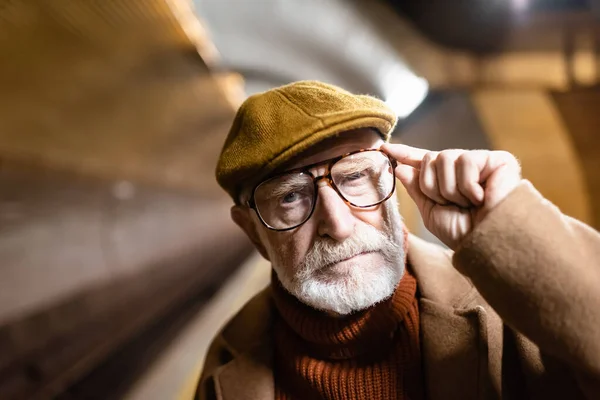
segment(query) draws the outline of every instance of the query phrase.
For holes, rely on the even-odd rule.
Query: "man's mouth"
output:
[[[328,264],[319,270],[319,272],[327,274],[327,273],[340,274],[344,274],[349,272],[353,267],[352,261],[361,257],[375,252],[373,251],[363,251],[365,252],[358,253],[349,257],[339,260],[333,263]]]

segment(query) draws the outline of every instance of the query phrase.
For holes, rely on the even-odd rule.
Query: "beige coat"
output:
[[[408,257],[418,282],[420,293],[421,342],[426,395],[427,399],[600,399],[600,235],[592,229],[560,213],[558,209],[542,197],[528,182],[524,182],[474,230],[454,254],[414,237],[410,237]],[[249,400],[265,400],[274,398],[272,362],[271,323],[274,311],[268,288],[253,299],[235,316],[215,339],[209,351],[197,393],[198,399]]]

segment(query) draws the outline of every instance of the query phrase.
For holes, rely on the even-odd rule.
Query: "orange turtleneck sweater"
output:
[[[362,312],[342,318],[335,318],[304,305],[282,288],[274,275],[272,287],[274,300],[279,315],[274,328],[275,354],[275,400],[321,399],[334,400],[365,399],[380,400],[404,399],[417,400],[423,398],[423,389],[419,340],[419,317],[416,280],[407,267],[405,274],[393,295],[386,300]]]

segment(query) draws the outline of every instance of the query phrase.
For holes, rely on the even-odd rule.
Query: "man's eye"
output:
[[[364,172],[363,171],[359,171],[357,172],[351,173],[345,176],[345,180],[350,181],[358,180],[359,179],[365,176]]]
[[[286,203],[292,203],[298,200],[299,198],[299,194],[296,192],[292,192],[287,194],[283,197],[283,202]]]

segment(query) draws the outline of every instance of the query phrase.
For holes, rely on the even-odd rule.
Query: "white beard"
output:
[[[300,301],[316,309],[345,315],[368,308],[392,295],[404,273],[404,256],[402,222],[396,204],[394,200],[385,203],[386,228],[383,232],[366,223],[358,222],[353,236],[340,243],[328,238],[318,238],[307,254],[304,260],[290,272],[288,268],[279,268],[274,264],[273,266],[283,287]],[[358,261],[345,261],[351,263],[348,274],[338,279],[324,279],[319,276],[319,271],[326,267],[364,252],[377,252],[383,261],[381,265],[371,265],[366,268]]]

